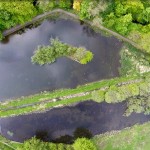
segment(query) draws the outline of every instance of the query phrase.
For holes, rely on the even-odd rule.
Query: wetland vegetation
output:
[[[35,53],[32,57],[32,62],[35,63],[42,65],[47,64],[53,63],[58,58],[64,56],[68,57],[82,64],[86,64],[92,60],[93,56],[92,52],[91,52],[87,50],[83,47],[78,47],[80,48],[74,47],[65,43],[62,43],[59,39],[55,38],[57,39],[50,39],[51,46],[38,46],[38,49],[33,53]]]

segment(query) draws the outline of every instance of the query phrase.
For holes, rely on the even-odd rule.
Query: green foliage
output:
[[[124,35],[127,34],[129,25],[131,24],[132,19],[132,15],[130,14],[126,14],[128,15],[124,15],[124,16],[119,18],[118,20],[118,17],[115,21],[115,26],[114,27],[116,30],[117,31],[122,34]]]
[[[71,8],[71,4],[72,6],[71,1],[72,0],[59,0],[58,4],[60,8],[67,9]]]
[[[139,86],[140,92],[140,96],[147,96],[149,94],[150,90],[150,83],[146,82],[142,83],[141,82]]]
[[[150,96],[145,97],[147,96],[142,96],[140,97],[135,97],[129,98],[129,100],[127,102],[127,109],[125,113],[126,116],[128,116],[133,112],[140,113],[144,112],[144,114],[150,114]]]
[[[13,0],[15,1],[10,1],[4,2],[6,1],[0,1],[0,30],[8,29],[9,28],[13,26],[18,24],[22,24],[27,21],[31,20],[33,17],[37,15],[37,11],[35,7],[33,6],[32,2],[28,0],[26,1],[22,1],[18,2],[18,0]]]
[[[90,5],[90,0],[83,0],[81,3],[80,11],[79,16],[80,14],[80,18],[81,20],[86,19],[90,19],[91,17],[91,15],[88,10]]]
[[[128,98],[135,96],[138,96],[140,92],[139,90],[139,86],[136,84],[130,84],[126,85],[123,85],[118,87],[113,85],[113,86],[110,87],[106,92],[105,97],[105,101],[108,103],[116,103],[121,102],[127,99]]]
[[[17,150],[73,150],[72,145],[68,145],[60,143],[58,144],[53,143],[49,142],[43,142],[39,140],[34,137],[30,139],[25,141],[24,143],[17,147]]]
[[[80,61],[81,64],[86,64],[92,60],[93,58],[93,53],[89,51],[84,52],[87,54],[82,55],[82,57]]]
[[[94,141],[84,138],[78,138],[73,145],[74,150],[97,150],[97,148],[93,142]]]
[[[115,103],[120,102],[124,100],[125,100],[121,93],[119,92],[119,88],[115,86],[111,86],[107,92],[106,91],[105,97],[105,101],[108,103]]]
[[[49,143],[48,148],[49,146],[49,150],[57,150],[57,145],[53,143]]]
[[[125,113],[126,116],[128,116],[133,112],[140,113],[144,111],[144,109],[142,105],[143,101],[144,101],[143,97],[132,97],[128,99],[127,104],[127,109]]]
[[[78,47],[80,48],[77,48],[74,54],[70,56],[73,58],[78,61],[82,64],[86,64],[92,60],[93,58],[93,53],[89,51],[88,51],[84,48],[82,47]]]
[[[99,90],[95,91],[93,91],[92,94],[92,100],[93,100],[100,103],[101,101],[102,103],[105,99],[105,91]]]
[[[61,143],[59,144],[57,144],[57,150],[65,150],[65,145]]]
[[[0,33],[0,42],[3,38],[3,36],[1,32]]]
[[[31,59],[33,63],[37,63],[41,65],[48,64],[55,62],[56,59],[60,57],[65,56],[72,58],[72,59],[77,61],[81,63],[81,64],[85,64],[92,60],[93,56],[93,54],[85,49],[86,48],[80,48],[74,47],[65,43],[60,42],[58,39],[51,39],[50,42],[51,42],[51,46],[38,46],[38,47]]]
[[[137,43],[141,48],[145,52],[150,54],[150,48],[149,44],[150,38],[150,3],[147,1],[138,0],[134,1],[128,0],[115,0],[115,3],[114,1],[110,2],[110,6],[108,7],[107,8],[105,12],[103,12],[103,24],[107,27],[112,29],[118,32],[123,35],[125,35],[133,41]]]
[[[48,143],[43,142],[35,138],[32,138],[32,139],[25,141],[24,144],[19,147],[17,147],[17,150],[37,150],[38,147],[38,150],[48,150]]]
[[[38,0],[38,7],[41,12],[45,12],[51,10],[56,7],[56,1],[54,0],[45,0],[47,1],[43,0]]]

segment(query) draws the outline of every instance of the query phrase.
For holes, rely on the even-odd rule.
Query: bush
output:
[[[105,91],[97,90],[98,91],[93,91],[92,94],[92,99],[97,102],[99,103],[104,101],[105,99]]]
[[[86,51],[85,55],[83,57],[80,61],[81,64],[86,64],[92,60],[93,58],[93,53],[89,51]]]
[[[107,90],[109,91],[106,91],[105,97],[105,101],[108,103],[114,103],[121,102],[126,99],[126,98],[122,92],[121,93],[120,87],[112,86]]]
[[[140,83],[139,87],[140,91],[140,96],[144,96],[148,95],[150,91],[150,87],[148,83],[142,82],[144,83]]]
[[[85,138],[78,138],[73,145],[74,150],[97,150],[97,148],[95,144],[94,145],[93,141]]]

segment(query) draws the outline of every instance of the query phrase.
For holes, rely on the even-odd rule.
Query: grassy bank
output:
[[[78,87],[74,89],[64,89],[56,91],[50,92],[45,92],[38,94],[26,97],[24,97],[12,100],[8,100],[3,102],[0,102],[0,117],[5,117],[31,113],[45,111],[51,108],[58,107],[66,106],[67,105],[71,105],[80,102],[92,99],[98,102],[106,101],[108,103],[116,103],[121,102],[131,97],[141,95],[149,93],[149,87],[150,89],[149,80],[149,74],[145,74],[141,76],[127,77],[116,78],[108,80],[104,80],[87,84]],[[141,88],[140,92],[140,87],[144,84],[146,84],[145,89]],[[120,93],[120,91],[123,91],[124,89],[125,93]],[[99,91],[100,92],[104,93],[99,95]],[[142,90],[144,90],[143,94]],[[125,92],[128,91],[130,92]]]
[[[94,139],[93,139],[97,146],[99,150],[149,150],[150,146],[149,139],[150,141],[150,122],[149,122],[142,125],[137,125],[133,126],[130,128],[124,129],[120,131],[114,131],[99,135],[95,136]]]

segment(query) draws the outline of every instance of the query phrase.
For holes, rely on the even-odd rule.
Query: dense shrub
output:
[[[97,150],[97,148],[95,144],[94,145],[93,141],[85,138],[78,138],[73,145],[74,150]]]

